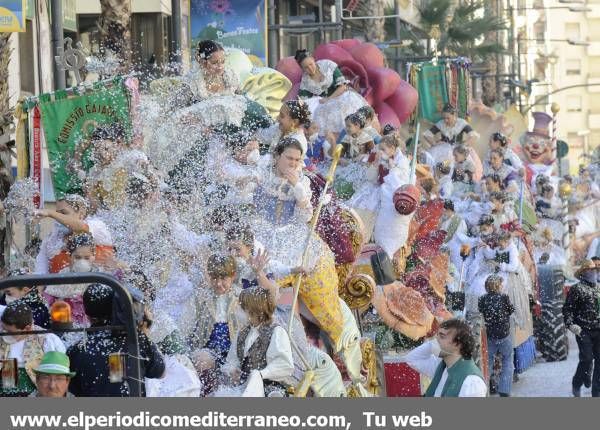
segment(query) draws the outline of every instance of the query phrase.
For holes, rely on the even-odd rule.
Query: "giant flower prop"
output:
[[[418,94],[415,88],[402,79],[398,73],[389,68],[385,67],[385,59],[383,54],[377,46],[371,43],[363,43],[355,39],[343,39],[320,45],[316,48],[313,54],[316,60],[328,59],[337,63],[343,73],[350,83],[350,86],[360,93],[375,110],[381,124],[390,124],[397,127],[408,120],[417,105],[418,99]],[[291,99],[297,96],[302,75],[302,70],[293,57],[286,57],[278,62],[276,69],[282,73],[292,82],[293,86],[285,99]]]

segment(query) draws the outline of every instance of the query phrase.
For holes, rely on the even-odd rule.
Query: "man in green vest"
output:
[[[475,364],[472,357],[475,345],[474,338],[468,325],[465,321],[458,319],[451,319],[441,323],[436,337],[411,351],[405,357],[406,363],[414,369],[431,379],[431,383],[425,393],[425,397],[486,397],[488,390],[480,370]]]

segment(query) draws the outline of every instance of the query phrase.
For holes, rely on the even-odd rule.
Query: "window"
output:
[[[565,26],[565,32],[566,38],[576,40],[580,40],[581,38],[580,24],[578,23],[566,23]]]
[[[567,138],[567,142],[569,146],[570,149],[581,148],[583,148],[583,140],[584,142],[583,136],[580,136],[576,133],[568,133]]]
[[[581,74],[580,69],[581,71],[581,60],[579,59],[567,59],[565,63],[566,69],[566,75],[571,76],[577,76]]]
[[[567,99],[567,111],[570,112],[581,112],[582,110],[582,100],[581,96],[578,96],[574,95],[572,96],[568,96]]]

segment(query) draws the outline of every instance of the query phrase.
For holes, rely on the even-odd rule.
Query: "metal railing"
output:
[[[117,329],[124,329],[126,336],[126,346],[128,355],[127,366],[127,376],[131,397],[140,397],[142,393],[141,369],[139,359],[140,355],[137,328],[134,318],[133,301],[129,292],[117,279],[110,275],[102,273],[88,273],[53,274],[43,275],[30,275],[11,277],[0,280],[0,292],[6,288],[47,285],[76,284],[89,284],[98,283],[108,286],[124,300],[125,321],[123,326],[111,326],[88,328],[68,329],[64,330],[58,329],[23,332],[23,334],[34,334],[57,333],[77,331],[82,332]]]

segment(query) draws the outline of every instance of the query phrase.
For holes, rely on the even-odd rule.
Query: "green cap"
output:
[[[65,354],[61,352],[55,351],[51,351],[44,354],[40,364],[33,372],[39,373],[61,375],[66,375],[70,377],[75,376],[75,372],[70,372],[70,362],[69,357]]]

